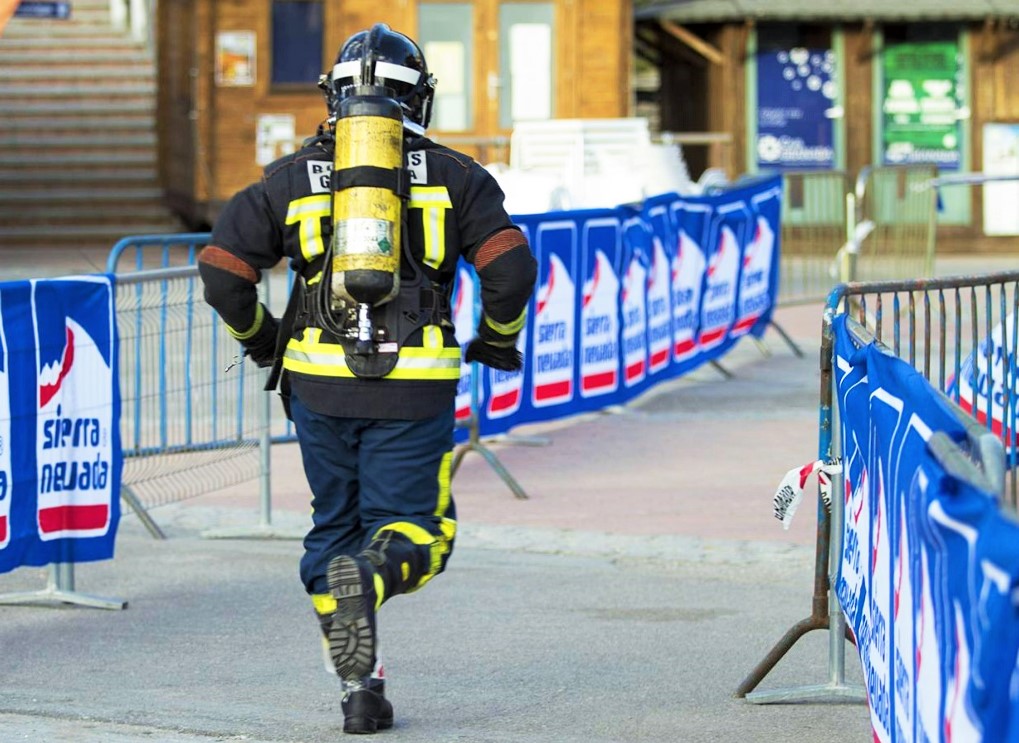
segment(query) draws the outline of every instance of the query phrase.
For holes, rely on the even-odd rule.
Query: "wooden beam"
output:
[[[638,28],[635,35],[637,40],[641,40],[657,50],[662,57],[688,64],[700,69],[706,67],[708,62],[701,56],[656,25],[655,27]]]
[[[724,56],[719,50],[685,28],[669,20],[660,20],[659,24],[667,33],[692,49],[710,62],[717,65],[723,65],[725,60]]]

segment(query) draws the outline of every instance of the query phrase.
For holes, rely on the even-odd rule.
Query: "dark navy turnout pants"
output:
[[[411,591],[442,571],[452,549],[456,528],[455,509],[450,490],[450,468],[453,446],[454,408],[435,417],[419,420],[397,420],[335,417],[312,412],[294,395],[290,401],[307,480],[312,491],[313,525],[304,540],[305,553],[300,562],[300,576],[308,594],[328,594],[326,575],[328,562],[337,554],[357,555],[380,530],[392,530],[410,539],[417,549],[426,550],[428,571]]]

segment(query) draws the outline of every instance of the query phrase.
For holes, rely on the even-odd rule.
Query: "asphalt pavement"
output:
[[[742,341],[722,362],[725,372],[709,366],[662,386],[625,408],[527,428],[488,445],[530,497],[517,500],[479,452],[468,453],[453,482],[460,523],[458,542],[446,572],[418,593],[393,599],[380,612],[380,647],[397,724],[379,738],[404,741],[720,742],[863,743],[872,739],[866,703],[833,699],[761,705],[736,697],[734,691],[788,629],[811,613],[816,515],[812,502],[803,505],[788,532],[771,515],[771,498],[783,473],[816,458],[820,306],[780,308],[775,319],[803,351],[800,357],[771,330],[762,345]],[[76,591],[128,602],[125,610],[105,610],[43,600],[27,605],[0,605],[0,741],[151,742],[231,741],[313,743],[343,739],[338,681],[324,672],[316,622],[297,576],[301,534],[309,523],[308,494],[295,444],[274,446],[272,530],[261,524],[256,482],[250,482],[152,510],[168,539],[155,540],[130,512],[121,519],[115,559],[76,566]],[[828,632],[806,633],[762,680],[757,691],[809,689],[829,681]],[[61,261],[18,268],[5,261],[0,279],[92,272],[105,257],[68,255]],[[22,568],[0,577],[0,594],[44,589],[46,569]],[[861,684],[859,661],[848,647],[847,684]],[[246,531],[239,539],[212,536]]]

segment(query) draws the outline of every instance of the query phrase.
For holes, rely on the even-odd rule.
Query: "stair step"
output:
[[[106,80],[97,80],[93,78],[85,80],[79,85],[56,85],[43,87],[30,85],[16,85],[0,84],[0,97],[59,98],[63,99],[72,96],[144,96],[155,95],[156,87],[154,80],[140,83],[106,84]]]
[[[26,64],[45,65],[101,65],[126,64],[153,67],[153,61],[151,55],[139,49],[126,47],[114,49],[99,48],[89,49],[61,49],[59,55],[54,54],[51,47],[41,47],[37,49],[7,48],[0,37],[0,62],[4,65]],[[10,70],[0,73],[0,78],[9,77]]]
[[[86,19],[79,21],[72,20],[62,21],[44,19],[12,18],[4,28],[4,38],[45,37],[50,39],[71,37],[86,38],[108,38],[113,39],[130,38],[128,30],[121,31],[112,27],[108,21],[104,23],[97,19]]]
[[[139,188],[130,188],[78,186],[79,187],[48,186],[36,188],[22,188],[15,190],[0,190],[0,203],[19,202],[28,202],[47,199],[50,203],[73,202],[113,202],[120,203],[163,198],[162,189],[154,186]],[[0,184],[5,181],[0,178]]]
[[[81,148],[93,149],[104,147],[155,147],[157,143],[155,131],[138,132],[136,126],[131,126],[131,133],[104,135],[88,135],[64,132],[58,135],[50,134],[41,137],[32,133],[18,134],[11,136],[5,133],[11,129],[0,124],[0,148],[23,148],[40,147],[50,149]],[[31,131],[26,126],[26,131]]]
[[[101,211],[102,205],[91,204],[67,205],[58,204],[48,201],[44,203],[32,204],[20,204],[16,206],[0,205],[0,224],[26,223],[40,221],[56,222],[74,220],[83,220],[93,222],[110,217]],[[111,211],[115,218],[124,221],[166,219],[170,214],[170,210],[159,200],[149,203],[132,203],[129,211],[119,208]]]
[[[13,120],[12,116],[20,114],[53,114],[67,116],[97,114],[108,114],[112,116],[128,113],[143,114],[150,116],[155,115],[155,101],[152,99],[109,102],[95,101],[57,101],[53,102],[45,101],[7,101],[2,105],[9,122]]]
[[[25,172],[17,170],[0,171],[0,183],[28,183],[47,184],[51,187],[58,188],[63,185],[86,183],[155,183],[157,175],[155,168],[128,168],[112,170],[96,170],[92,169],[80,171],[62,169],[57,171],[35,171]]]
[[[82,165],[102,164],[107,165],[144,165],[153,166],[156,161],[155,152],[151,149],[138,152],[110,151],[63,153],[54,153],[48,152],[36,154],[27,153],[5,154],[0,150],[0,167],[17,168],[32,168],[39,171],[39,175],[43,176],[43,171],[38,169],[49,166],[62,169],[58,172],[62,175],[64,168]]]
[[[0,74],[0,80],[13,83],[28,81],[34,82],[55,80],[54,67],[60,65],[59,78],[60,82],[88,80],[92,82],[118,80],[151,80],[154,75],[154,68],[151,63],[125,64],[119,61],[115,65],[99,68],[93,65],[69,66],[69,61],[50,59],[51,66],[38,62],[30,67],[15,66],[15,67],[6,66]],[[0,62],[5,63],[8,61],[0,56]],[[77,90],[79,86],[64,86]]]
[[[71,6],[71,14],[65,18],[55,18],[20,16],[11,17],[10,26],[18,31],[23,28],[47,24],[75,27],[105,26],[108,30],[112,23],[109,7],[103,8],[80,8],[76,4]]]
[[[19,15],[12,16],[9,22],[16,29],[26,26],[47,23],[63,25],[77,25],[81,24],[92,25],[101,24],[110,25],[110,6],[102,7],[97,6],[89,7],[81,7],[75,3],[70,6],[70,14],[62,18],[53,18],[45,16]]]
[[[145,44],[129,36],[116,34],[111,32],[104,36],[87,36],[77,37],[71,36],[59,39],[59,49],[66,49],[71,48],[80,49],[94,48],[99,49],[131,49],[137,51],[145,51]],[[43,35],[15,36],[10,34],[6,26],[2,37],[0,35],[0,49],[26,49],[41,48],[52,49],[55,45],[50,37]]]
[[[43,238],[50,240],[59,237],[73,239],[79,237],[109,237],[112,244],[123,237],[131,235],[173,233],[179,230],[179,224],[172,219],[128,224],[56,226],[50,225],[0,226],[0,244],[10,238]]]
[[[128,116],[119,113],[100,117],[86,116],[62,118],[53,117],[37,118],[30,117],[8,118],[0,121],[0,131],[7,135],[5,139],[26,137],[36,132],[47,132],[45,139],[52,142],[55,146],[59,146],[58,137],[77,136],[85,136],[83,132],[127,129],[142,136],[154,136],[155,124],[151,116],[143,113],[133,113]],[[87,135],[90,140],[95,141],[100,135]],[[111,138],[121,141],[119,135],[110,135]],[[29,134],[19,134],[24,131]]]

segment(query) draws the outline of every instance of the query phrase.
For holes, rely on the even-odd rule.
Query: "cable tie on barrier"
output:
[[[840,472],[842,467],[841,458],[837,457],[828,461],[818,460],[788,471],[780,483],[773,499],[773,511],[776,518],[782,522],[785,529],[789,528],[793,517],[802,499],[805,486],[811,475],[817,474],[820,494],[826,508],[830,509],[832,484],[831,476]]]
[[[239,365],[241,361],[240,355],[235,355],[232,360],[224,369],[224,373],[228,373],[235,367]]]

